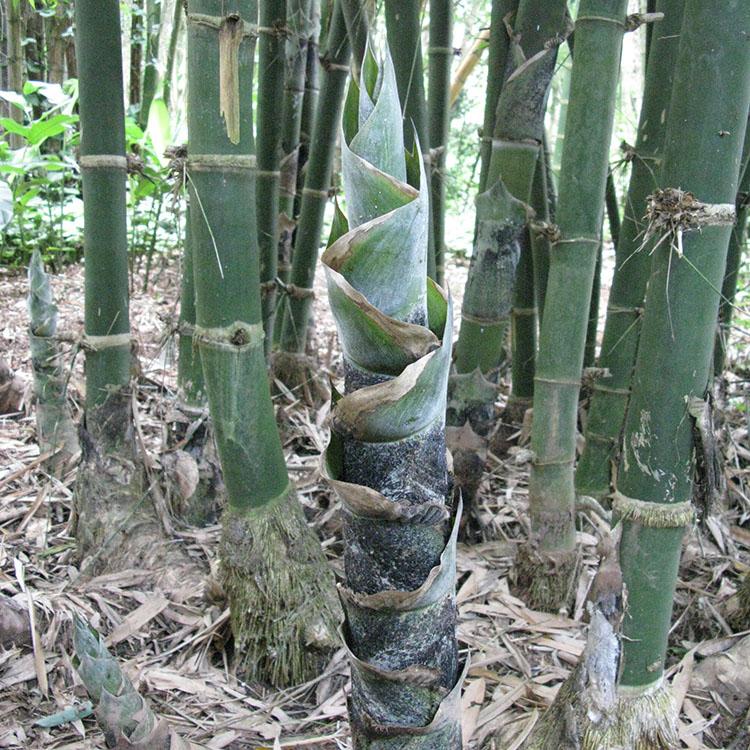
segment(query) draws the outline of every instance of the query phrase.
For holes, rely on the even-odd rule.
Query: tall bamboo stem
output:
[[[407,148],[412,149],[417,138],[427,166],[431,168],[431,164],[427,102],[425,93],[421,30],[422,12],[422,4],[413,0],[385,0],[385,18],[387,34],[394,42],[391,52],[396,73],[399,95],[403,112],[404,140]],[[430,228],[427,273],[429,277],[434,279],[436,274],[436,264],[434,234],[434,228],[431,221]]]
[[[294,0],[288,3],[287,22],[289,33],[286,49],[287,73],[285,78],[281,133],[281,151],[279,197],[279,231],[277,273],[282,280],[288,281],[291,268],[293,240],[296,226],[294,210],[297,187],[301,141],[300,135],[305,93],[305,82],[313,4],[310,0]],[[279,319],[274,326],[274,341],[278,342],[282,320]]]
[[[570,101],[568,105],[556,219],[559,237],[553,242],[535,379],[532,448],[534,455],[530,476],[529,495],[532,534],[526,550],[526,569],[520,576],[528,585],[531,605],[552,610],[566,604],[572,591],[576,557],[574,517],[575,507],[574,472],[578,402],[593,279],[600,240],[601,225],[626,8],[627,0],[581,0],[576,26],[576,50],[571,77]]]
[[[287,26],[287,0],[263,0],[260,4],[258,55],[257,138],[258,156],[256,211],[260,260],[260,281],[263,286],[262,305],[266,355],[270,353],[274,324],[276,302],[275,285],[278,262],[279,204],[281,150],[281,130],[279,126],[283,113],[285,71],[286,65],[285,44],[289,30]]]
[[[252,113],[252,91],[256,9],[254,0],[236,0],[230,4],[216,0],[190,0],[188,6],[188,84],[189,178],[196,289],[196,334],[220,459],[228,495],[220,551],[224,587],[228,595],[238,668],[242,674],[278,685],[289,685],[312,675],[319,668],[318,659],[307,644],[318,625],[330,626],[332,618],[332,583],[319,542],[307,525],[288,476],[271,400],[264,357],[255,202],[255,163]]]
[[[644,95],[629,186],[625,204],[620,238],[616,248],[615,270],[608,305],[599,363],[609,374],[594,383],[585,434],[586,442],[576,473],[576,488],[579,493],[599,498],[610,492],[610,476],[625,415],[640,332],[643,300],[650,271],[651,258],[643,235],[647,196],[656,188],[661,165],[665,125],[681,29],[684,0],[659,0],[657,10],[664,13],[664,20],[657,23],[651,50],[651,62],[647,65]]]
[[[450,115],[450,102],[451,66],[454,53],[452,43],[453,19],[453,10],[451,0],[430,0],[430,16],[428,58],[428,70],[429,94],[428,103],[429,137],[432,157],[431,164],[431,204],[433,235],[435,258],[435,279],[438,284],[443,284],[445,248],[445,200],[446,194],[445,175]]]
[[[730,238],[726,267],[721,288],[721,298],[719,310],[719,318],[714,357],[714,376],[719,377],[723,372],[726,364],[727,350],[731,334],[734,303],[743,255],[747,246],[748,234],[748,216],[750,212],[750,127],[747,127],[743,152],[743,168],[736,199],[736,209],[737,219]]]
[[[643,688],[661,680],[682,539],[690,514],[693,483],[695,399],[702,403],[708,388],[720,289],[734,216],[732,211],[725,219],[702,226],[697,232],[680,225],[681,238],[669,233],[654,252],[630,402],[626,419],[615,506],[622,516],[623,532],[620,550],[624,581],[628,591],[628,612],[623,622],[623,667],[620,685]],[[686,0],[665,139],[661,186],[691,191],[695,199],[711,206],[734,205],[745,126],[750,99],[750,48],[746,42],[750,21],[750,6],[740,0],[727,0],[720,13],[700,0]],[[640,501],[641,513],[632,513],[630,497]],[[685,206],[689,212],[691,199],[687,196]]]
[[[79,105],[82,131],[80,153],[83,186],[85,279],[84,308],[86,351],[85,437],[76,493],[77,536],[82,555],[108,553],[99,563],[113,562],[127,537],[127,530],[140,519],[141,477],[135,459],[130,382],[131,373],[126,216],[126,173],[122,60],[121,56],[119,3],[115,0],[80,0],[76,5],[76,43],[79,80]],[[117,549],[111,546],[117,539]]]
[[[455,363],[458,375],[469,374],[478,368],[485,377],[497,380],[498,370],[505,355],[504,345],[510,323],[514,285],[521,249],[520,243],[530,212],[532,186],[543,139],[543,121],[548,88],[554,69],[558,45],[564,34],[566,15],[566,3],[523,0],[519,4],[511,54],[515,59],[512,73],[501,90],[498,101],[485,191],[477,197],[477,228],[474,252],[464,295],[461,328],[456,346]],[[532,273],[531,256],[526,259],[526,270]],[[534,306],[528,300],[523,303],[523,310]],[[524,300],[528,297],[529,288],[524,287]]]
[[[306,174],[291,273],[291,282],[295,287],[283,297],[284,319],[280,345],[285,352],[304,352],[312,301],[311,293],[323,227],[324,214],[331,179],[332,167],[350,55],[350,49],[340,0],[336,0],[332,14],[327,39],[326,50],[322,57],[322,81],[313,135],[315,146],[310,155]]]

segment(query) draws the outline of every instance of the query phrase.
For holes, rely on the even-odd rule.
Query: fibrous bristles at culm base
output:
[[[531,608],[541,611],[554,612],[568,608],[572,603],[580,560],[579,554],[575,551],[565,554],[546,555],[524,544],[519,550],[516,562],[516,589]]]
[[[637,695],[618,694],[614,703],[605,714],[600,713],[590,700],[586,683],[581,680],[581,671],[578,667],[561,688],[557,697],[537,726],[530,738],[523,746],[523,750],[674,750],[679,747],[676,723],[677,714],[673,698],[667,684],[662,684]]]
[[[619,618],[621,614],[604,606],[600,599],[596,604],[588,601],[590,620],[586,646],[577,666],[560,688],[554,701],[544,714],[523,746],[523,750],[673,750],[678,747],[676,725],[677,711],[669,688],[661,679],[651,685],[636,688],[617,686],[621,652]]]
[[[220,553],[223,584],[232,608],[231,615],[236,662],[239,673],[246,679],[267,679],[274,686],[298,684],[316,675],[322,665],[325,651],[334,645],[334,633],[341,619],[340,609],[332,582],[332,574],[316,537],[310,533],[294,490],[290,489],[277,500],[266,506],[244,512],[229,507],[224,514]]]

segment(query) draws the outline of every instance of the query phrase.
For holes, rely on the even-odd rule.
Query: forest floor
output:
[[[33,407],[28,398],[21,412],[0,419],[0,592],[32,611],[40,637],[32,648],[0,649],[0,748],[103,748],[105,739],[91,716],[44,729],[34,722],[71,707],[86,708],[87,695],[73,667],[71,619],[78,612],[97,628],[154,710],[174,725],[185,739],[207,748],[348,748],[346,715],[347,665],[343,650],[336,651],[317,679],[288,691],[275,691],[236,680],[225,646],[230,638],[226,605],[214,585],[165,591],[153,587],[154,571],[136,568],[94,578],[79,574],[71,530],[71,502],[75,471],[58,479],[44,472],[35,439]],[[513,588],[514,554],[528,533],[527,504],[528,452],[524,430],[506,456],[489,455],[476,509],[484,541],[458,546],[459,641],[472,660],[463,694],[463,726],[466,748],[518,749],[580,656],[585,640],[584,603],[597,561],[596,546],[604,522],[582,512],[578,538],[584,564],[572,612],[552,615],[530,610]],[[721,440],[728,493],[724,509],[687,535],[675,603],[668,672],[680,710],[679,731],[684,748],[725,747],[736,723],[730,715],[744,715],[750,693],[726,697],[726,668],[745,634],[733,634],[727,623],[740,576],[750,569],[750,445],[746,412],[730,407],[720,416],[724,424]],[[137,277],[130,312],[140,356],[137,423],[157,475],[166,446],[165,414],[174,395],[174,326],[179,278],[167,267],[144,295]],[[309,407],[302,398],[283,388],[275,398],[290,470],[311,523],[320,535],[335,570],[341,572],[341,533],[336,501],[318,475],[318,456],[326,441],[328,405]],[[28,384],[30,377],[25,299],[26,276],[0,272],[2,355]],[[82,331],[82,268],[73,265],[52,280],[60,311],[60,330],[78,337]],[[321,279],[317,281],[315,345],[321,371],[337,377],[341,360]],[[176,529],[174,537],[209,580],[215,567],[219,526]],[[70,378],[70,396],[80,417],[83,354],[77,354]],[[453,265],[448,274],[451,289],[462,290],[467,267]],[[729,384],[730,395],[747,392],[747,382],[735,377]]]

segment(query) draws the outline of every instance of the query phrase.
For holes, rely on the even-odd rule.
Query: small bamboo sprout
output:
[[[104,734],[108,747],[138,750],[187,750],[190,746],[168,724],[153,713],[145,698],[137,692],[132,683],[123,673],[118,662],[108,651],[101,636],[80,617],[75,617],[73,639],[76,658],[75,668],[96,707],[94,713]]]
[[[396,82],[390,55],[379,67],[369,50],[362,65],[361,84],[351,82],[344,113],[342,160],[349,221],[338,212],[329,246],[323,256],[330,302],[344,352],[346,395],[334,397],[331,441],[324,456],[323,471],[343,502],[346,584],[340,589],[346,615],[342,633],[352,666],[350,717],[354,745],[357,749],[391,747],[460,749],[459,695],[461,682],[456,641],[455,564],[457,520],[447,535],[449,481],[446,460],[444,416],[451,343],[451,305],[441,288],[426,280],[429,183],[418,148],[405,155]]]
[[[40,254],[35,249],[29,267],[29,293],[28,300],[30,344],[36,402],[37,439],[41,453],[55,452],[48,463],[50,468],[64,468],[78,451],[77,433],[67,404],[66,391],[66,376],[61,359],[60,345],[56,338],[58,310],[53,301],[49,278],[45,272]]]

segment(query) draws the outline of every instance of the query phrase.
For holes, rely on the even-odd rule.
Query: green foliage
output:
[[[25,82],[22,94],[0,90],[0,98],[23,113],[23,122],[17,122],[11,118],[0,118],[0,241],[0,265],[19,267],[28,265],[33,251],[38,248],[45,263],[54,269],[82,258],[83,210],[77,152],[80,135],[77,111],[78,82],[73,78],[62,85],[33,80]],[[168,198],[172,187],[167,179],[168,163],[163,153],[172,140],[168,113],[162,99],[158,98],[152,104],[148,125],[144,131],[130,116],[126,122],[126,152],[132,156],[128,179],[129,245],[132,268],[139,269],[144,259],[149,270],[156,252],[167,252],[178,246],[177,227],[173,209],[180,209],[179,203]]]

